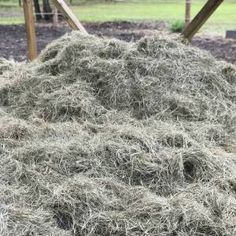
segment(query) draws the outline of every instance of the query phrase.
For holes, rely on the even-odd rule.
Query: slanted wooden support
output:
[[[32,61],[34,59],[37,57],[37,48],[36,41],[35,26],[33,12],[32,0],[23,0],[23,5],[25,21],[26,32],[27,36],[28,50],[28,59]]]
[[[208,19],[214,12],[218,7],[224,0],[208,0],[206,4],[204,6],[191,22],[187,25],[182,34],[183,34],[185,38],[187,38],[190,42],[193,37],[204,24]]]
[[[53,0],[54,5],[55,5],[59,12],[61,12],[64,17],[72,29],[76,30],[80,30],[82,32],[86,34],[88,34],[86,30],[76,17],[71,10],[64,1],[65,0]]]

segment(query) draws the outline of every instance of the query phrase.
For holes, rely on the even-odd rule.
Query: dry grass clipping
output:
[[[236,235],[236,154],[235,150],[236,130],[236,71],[233,65],[217,61],[207,53],[182,43],[180,38],[160,38],[155,36],[142,39],[136,43],[129,43],[73,33],[65,36],[49,45],[34,63],[20,64],[0,59],[0,232],[0,236],[50,236],[115,235],[186,236],[190,235],[223,236]]]

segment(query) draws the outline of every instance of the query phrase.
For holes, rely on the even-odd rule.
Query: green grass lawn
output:
[[[151,0],[135,1],[130,0],[125,2],[85,4],[72,6],[72,9],[81,21],[98,22],[106,21],[127,20],[133,21],[136,20],[142,21],[143,20],[162,20],[170,22],[173,22],[180,19],[184,19],[185,1],[181,0],[177,1]],[[229,0],[225,0],[225,2],[221,5],[203,28],[203,31],[208,31],[219,33],[224,33],[226,29],[231,29],[236,28],[236,1]],[[0,0],[0,24],[4,24],[23,23],[23,16],[10,17],[5,13],[10,10],[12,15],[13,8],[18,15],[23,10],[17,7],[18,1],[16,0]],[[199,11],[206,1],[202,0],[194,0],[192,7],[192,17]],[[74,0],[75,5],[78,0]]]

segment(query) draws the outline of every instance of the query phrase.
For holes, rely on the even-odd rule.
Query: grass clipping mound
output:
[[[0,65],[0,236],[34,236],[131,235],[180,236],[198,235],[217,236],[236,236],[236,155],[235,148],[236,130],[236,71],[233,65],[217,61],[207,53],[182,43],[180,39],[160,38],[155,36],[142,39],[136,43],[128,43],[72,33],[50,44],[34,63],[26,64],[19,64],[1,59]]]

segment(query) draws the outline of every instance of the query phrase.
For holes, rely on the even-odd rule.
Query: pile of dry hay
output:
[[[29,64],[19,64],[1,59],[0,65],[0,236],[34,236],[125,235],[188,236],[188,235],[229,236],[236,235],[236,154],[235,150],[236,130],[236,68],[232,65],[217,61],[207,53],[182,43],[180,39],[169,39],[156,37],[144,38],[135,44],[72,33],[63,37],[49,45],[36,62]]]

